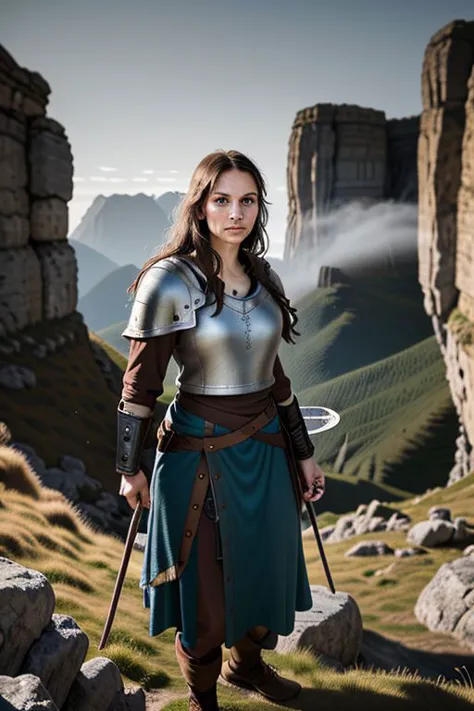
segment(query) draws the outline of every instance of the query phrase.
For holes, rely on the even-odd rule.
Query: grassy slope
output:
[[[125,678],[153,688],[166,686],[168,690],[186,693],[175,661],[172,630],[150,639],[147,632],[148,612],[142,608],[141,592],[138,585],[143,554],[133,551],[109,645],[101,653],[97,650],[123,548],[115,539],[95,533],[72,514],[62,516],[62,525],[55,525],[50,518],[62,495],[42,488],[38,500],[11,490],[3,490],[0,483],[0,554],[44,573],[53,585],[56,596],[56,612],[72,615],[89,636],[90,644],[87,658],[102,655],[112,658],[119,666]],[[390,573],[382,577],[367,577],[367,571],[383,567],[393,559],[346,559],[343,554],[356,540],[326,547],[337,590],[350,592],[360,605],[365,627],[414,647],[442,652],[464,652],[451,636],[431,633],[418,623],[412,612],[417,595],[442,563],[460,555],[455,549],[432,550],[427,557],[399,560]],[[377,674],[355,670],[342,676],[321,667],[306,653],[287,655],[265,653],[266,659],[277,664],[283,673],[300,680],[305,689],[293,707],[308,710],[329,711],[337,701],[338,708],[349,711],[359,704],[376,711],[384,704],[389,709],[468,709],[474,702],[474,692],[451,685],[440,686],[405,675]],[[430,505],[443,503],[451,507],[454,515],[469,515],[474,503],[474,476],[447,489],[431,494],[418,503],[408,501],[404,509],[416,520],[422,519]],[[223,686],[219,691],[224,709],[267,709],[272,705],[252,700],[245,702],[239,693]],[[323,576],[314,541],[305,534],[304,545],[311,584],[324,584]],[[377,533],[392,546],[404,544],[404,535]],[[185,702],[176,702],[168,708],[186,709]]]
[[[347,436],[347,449],[343,471],[345,477],[335,476],[340,489],[343,481],[369,482],[374,486],[396,488],[416,494],[434,486],[444,484],[454,456],[454,445],[458,424],[445,376],[445,367],[440,355],[438,346],[433,335],[422,342],[386,359],[305,390],[298,395],[301,404],[316,403],[331,407],[340,413],[341,421],[337,427],[314,438],[321,461],[333,463]]]
[[[296,328],[302,334],[297,340],[298,347],[283,343],[281,349],[281,358],[297,392],[309,387],[380,360],[405,349],[432,335],[432,326],[423,309],[421,293],[417,284],[401,283],[398,278],[367,278],[348,285],[335,285],[331,287],[316,289],[297,302],[299,320]]]
[[[106,276],[83,297],[79,301],[77,310],[84,315],[84,320],[88,327],[94,331],[106,328],[111,324],[127,319],[132,298],[127,294],[127,289],[136,277],[139,271],[138,267],[130,264],[119,268]]]

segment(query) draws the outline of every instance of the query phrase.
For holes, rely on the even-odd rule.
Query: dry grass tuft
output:
[[[30,496],[36,500],[41,499],[41,484],[36,474],[23,454],[13,448],[2,445],[0,447],[0,481],[4,484],[7,489],[13,489],[23,494]]]
[[[5,422],[0,422],[0,445],[7,445],[11,442],[12,438],[11,432]]]
[[[49,500],[45,501],[43,500],[39,502],[38,509],[50,524],[58,526],[76,534],[80,533],[80,528],[82,523],[78,515],[67,501]]]

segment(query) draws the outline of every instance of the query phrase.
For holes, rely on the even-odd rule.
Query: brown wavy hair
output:
[[[283,319],[282,338],[287,342],[295,343],[290,334],[301,335],[294,328],[298,320],[296,313],[297,309],[291,306],[289,299],[281,292],[270,277],[271,266],[264,256],[268,249],[268,237],[266,226],[268,221],[267,192],[265,181],[260,171],[250,159],[236,150],[219,150],[209,154],[202,159],[193,173],[188,191],[179,208],[175,221],[170,230],[169,238],[154,256],[147,260],[134,281],[128,289],[128,293],[135,294],[141,277],[151,267],[160,261],[171,256],[189,255],[195,251],[195,261],[207,278],[207,291],[214,294],[217,305],[214,316],[218,315],[223,307],[224,282],[217,276],[222,266],[221,256],[211,247],[207,219],[198,219],[198,212],[204,209],[205,203],[221,174],[232,169],[243,171],[252,175],[257,185],[259,211],[254,226],[250,234],[241,243],[238,257],[247,274],[252,275],[267,289],[281,308]]]

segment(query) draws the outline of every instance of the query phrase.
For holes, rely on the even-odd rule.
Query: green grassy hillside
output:
[[[61,495],[29,481],[21,492],[3,487],[2,474],[8,458],[0,446],[0,555],[44,573],[55,589],[57,613],[72,615],[88,635],[90,642],[87,658],[106,655],[117,663],[126,681],[136,682],[148,689],[165,689],[166,698],[185,697],[186,690],[175,659],[172,629],[153,639],[148,636],[148,611],[142,607],[142,592],[138,586],[143,554],[133,550],[128,571],[108,645],[101,651],[97,651],[124,545],[112,537],[96,533],[82,521]],[[431,632],[418,623],[413,613],[414,602],[441,564],[459,556],[459,550],[449,547],[433,550],[421,558],[398,559],[383,575],[374,576],[375,569],[386,567],[387,563],[377,558],[345,558],[344,552],[363,536],[326,547],[336,589],[350,593],[359,604],[365,628],[409,647],[410,655],[425,650],[469,656],[452,636]],[[276,664],[282,673],[301,682],[305,689],[291,707],[307,711],[332,711],[336,702],[341,711],[362,707],[374,711],[383,706],[388,711],[468,710],[474,702],[474,691],[458,678],[460,684],[422,679],[414,674],[373,672],[355,669],[342,675],[325,668],[307,652],[284,655],[264,652],[267,661]],[[470,516],[474,503],[474,480],[472,475],[452,487],[435,492],[420,501],[407,501],[402,508],[416,521],[423,519],[430,505],[449,505],[454,516]],[[265,711],[276,706],[247,697],[238,691],[218,685],[223,710],[251,709]],[[317,548],[310,535],[304,534],[304,549],[311,584],[325,584]],[[376,535],[393,547],[404,546],[404,533],[381,533]],[[186,709],[186,701],[174,701],[167,709]],[[149,695],[150,709],[152,702],[160,700],[159,691]],[[455,669],[447,669],[446,674],[456,679]],[[323,517],[319,520],[322,526],[334,517]],[[20,476],[15,478],[15,487],[22,485]]]
[[[423,308],[421,291],[417,283],[404,282],[394,277],[367,277],[350,283],[316,289],[296,303],[299,321],[296,328],[302,335],[296,339],[297,346],[283,342],[280,351],[282,362],[291,379],[296,392],[378,361],[403,350],[432,335],[431,323]]]
[[[340,413],[341,421],[337,427],[314,437],[319,459],[355,481],[362,480],[383,487],[388,486],[414,493],[445,483],[453,461],[458,424],[445,376],[445,368],[438,346],[433,336],[416,345],[388,358],[316,386],[305,389],[299,395],[300,404],[318,404],[332,408]]]

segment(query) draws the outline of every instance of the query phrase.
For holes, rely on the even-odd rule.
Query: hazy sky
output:
[[[453,19],[474,19],[474,0],[185,0],[0,0],[0,41],[21,66],[40,72],[53,88],[47,113],[65,126],[74,154],[75,190],[70,206],[70,225],[73,229],[95,195],[117,192],[160,194],[168,189],[186,191],[193,168],[206,153],[219,148],[241,150],[255,160],[269,183],[269,198],[273,203],[269,231],[274,253],[280,252],[285,226],[287,149],[292,124],[296,111],[319,102],[350,103],[385,110],[387,117],[403,117],[421,112],[420,77],[424,50],[432,34]]]

